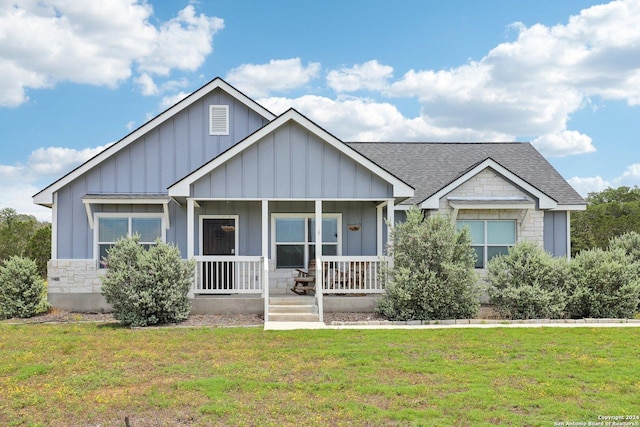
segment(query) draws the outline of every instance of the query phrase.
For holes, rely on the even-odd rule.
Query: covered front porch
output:
[[[269,296],[295,295],[290,292],[299,269],[308,269],[310,259],[315,261],[315,292],[310,292],[315,298],[321,322],[325,296],[336,297],[335,304],[347,311],[351,303],[356,308],[364,302],[354,302],[354,296],[373,296],[384,292],[383,270],[391,261],[384,251],[388,234],[387,224],[393,223],[394,200],[255,200],[221,200],[188,198],[186,202],[187,230],[187,257],[196,260],[196,271],[191,293],[195,307],[225,303],[233,310],[241,311],[242,300],[256,309],[256,297],[262,301],[265,319],[269,317]],[[338,302],[339,297],[348,297]]]

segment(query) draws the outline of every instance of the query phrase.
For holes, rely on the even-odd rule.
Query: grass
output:
[[[126,415],[133,427],[152,425],[337,425],[459,426],[512,425],[548,426],[564,422],[598,422],[598,416],[640,415],[640,341],[636,328],[547,328],[511,329],[263,331],[259,328],[154,328],[133,330],[109,325],[83,324],[0,326],[0,426],[123,426]]]

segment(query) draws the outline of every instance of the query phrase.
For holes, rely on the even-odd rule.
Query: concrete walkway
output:
[[[640,327],[640,319],[578,319],[550,320],[546,319],[538,320],[516,320],[506,321],[466,319],[458,320],[430,321],[424,323],[420,321],[397,322],[389,321],[347,322],[337,322],[328,326],[322,322],[265,322],[263,330],[289,330],[312,329],[357,329],[361,330],[384,329],[451,329],[474,328],[481,329],[498,328],[611,328]]]

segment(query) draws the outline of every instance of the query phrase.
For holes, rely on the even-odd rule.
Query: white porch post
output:
[[[324,276],[321,259],[322,251],[322,200],[315,200],[315,246],[316,268],[316,295],[318,304],[319,316],[319,321],[323,323],[323,294],[322,290],[324,283]]]
[[[269,302],[269,258],[268,254],[269,248],[269,243],[268,238],[269,232],[268,228],[269,224],[268,212],[269,206],[268,200],[262,200],[261,229],[261,235],[263,267],[263,281],[262,285],[263,287],[264,309],[264,319],[265,323],[269,320],[268,316]]]
[[[195,204],[193,198],[187,198],[187,259],[193,259],[194,255],[194,216]],[[196,282],[198,279],[197,274],[198,266],[196,265],[196,270],[194,276],[194,282],[192,287],[188,295],[189,298],[194,298],[194,294],[193,291],[196,286]]]
[[[571,229],[570,231],[571,223],[571,217],[570,212],[568,209],[566,212],[566,230],[567,228],[566,235],[567,243],[566,245],[567,249],[567,253],[566,255],[569,260],[571,259]]]
[[[387,223],[388,221],[387,230],[388,230],[387,235],[387,245],[390,245],[392,242],[392,229],[395,225],[395,208],[394,199],[390,199],[387,204]],[[393,259],[390,259],[390,267],[394,266],[393,265]]]
[[[388,202],[384,202],[376,205],[376,223],[377,231],[376,229],[377,241],[376,252],[377,256],[384,256],[384,250],[383,235],[384,225],[383,210],[387,203]]]
[[[56,261],[57,257],[57,236],[58,228],[57,224],[58,202],[58,192],[53,193],[52,217],[51,228],[51,259]],[[95,247],[95,241],[94,244]]]

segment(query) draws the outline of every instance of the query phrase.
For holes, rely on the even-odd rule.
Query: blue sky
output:
[[[531,141],[582,195],[608,187],[640,185],[640,24],[640,0],[598,1],[576,0],[538,0],[534,2],[503,0],[402,1],[393,3],[375,0],[278,0],[156,1],[112,0],[101,2],[78,2],[70,0],[20,0],[0,3],[0,122],[2,150],[0,157],[0,205],[49,220],[51,212],[30,202],[33,194],[218,75],[278,115],[293,106],[344,141]]]

